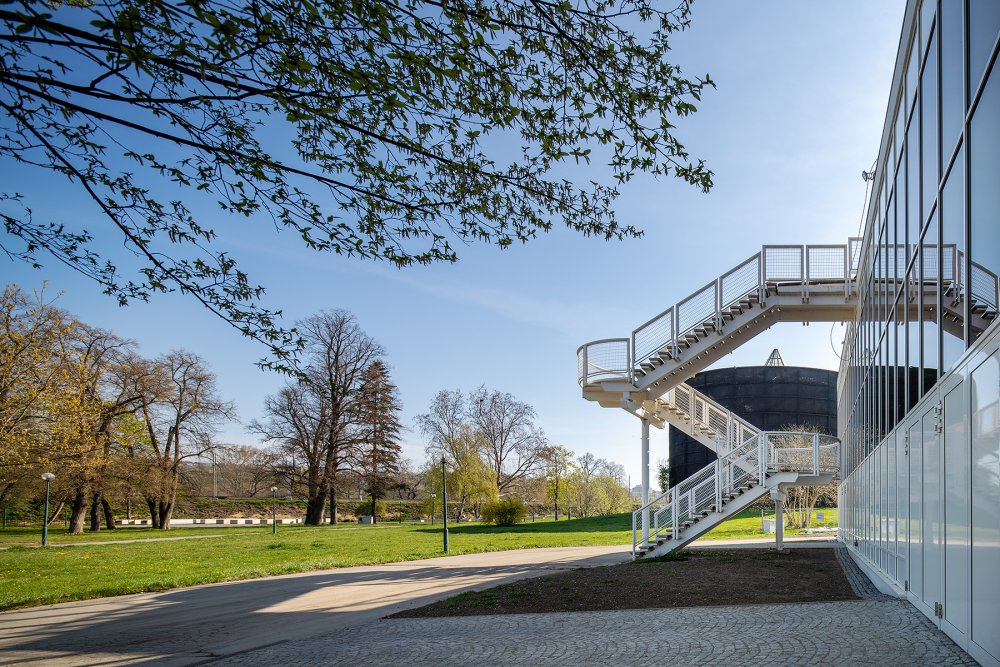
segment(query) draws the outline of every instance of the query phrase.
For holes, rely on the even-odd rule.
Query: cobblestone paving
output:
[[[879,599],[839,602],[670,609],[385,620],[333,636],[285,643],[231,657],[212,664],[248,667],[295,664],[333,666],[396,664],[442,666],[656,665],[866,665],[977,665],[974,661],[908,603],[881,595]]]
[[[892,598],[879,591],[875,585],[863,572],[848,552],[848,548],[842,543],[838,542],[835,548],[835,555],[843,570],[855,594],[862,599],[890,599]]]

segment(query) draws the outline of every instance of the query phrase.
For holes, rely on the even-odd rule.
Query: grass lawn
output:
[[[0,532],[0,558],[0,610],[65,601],[160,590],[189,585],[236,580],[319,569],[412,560],[442,555],[441,525],[384,523],[371,526],[344,524],[336,526],[279,526],[276,537],[266,528],[181,528],[164,531],[136,528],[68,536],[63,527],[50,529],[51,548],[43,549],[19,545],[40,543],[40,528],[10,528]],[[631,518],[630,514],[557,521],[546,519],[507,528],[465,523],[449,525],[451,555],[524,548],[631,544]],[[763,537],[759,510],[746,510],[709,532],[703,539],[728,539]],[[59,547],[68,543],[186,536],[219,535],[210,539],[155,541],[75,547]],[[825,524],[836,525],[837,512],[827,509]],[[786,534],[802,532],[789,529]]]
[[[0,552],[0,609],[173,588],[196,584],[235,580],[329,568],[403,561],[442,555],[441,525],[421,524],[385,524],[362,527],[350,524],[340,527],[280,527],[277,535],[256,528],[230,529],[219,538],[39,549],[15,546]],[[449,524],[451,555],[524,548],[597,545],[631,544],[630,514],[565,521],[540,520],[505,529],[481,524]],[[89,540],[113,536],[121,539],[141,535],[162,537],[222,532],[209,529],[182,529],[166,531],[119,530],[86,536]],[[61,540],[75,539],[62,535]]]
[[[235,526],[178,527],[166,531],[141,527],[123,527],[113,530],[102,530],[98,532],[85,531],[78,535],[69,535],[65,526],[50,526],[48,533],[49,544],[55,545],[76,544],[90,542],[168,538],[213,535],[237,535],[271,533],[271,525],[249,527]],[[18,526],[0,530],[0,547],[9,546],[34,546],[41,544],[41,528],[37,526]],[[333,530],[358,529],[357,525],[352,522],[325,527]],[[289,525],[284,527],[279,526],[279,531],[294,530],[302,526]],[[397,524],[386,523],[375,526],[380,528],[393,526]]]
[[[761,513],[760,509],[747,509],[740,512],[734,517],[719,525],[700,538],[706,540],[724,540],[759,537],[769,537],[774,535],[764,533],[762,529]],[[838,517],[837,508],[814,510],[812,528],[825,527],[832,528],[837,526]],[[787,519],[786,521],[785,535],[805,534],[804,530],[787,527]],[[819,522],[816,517],[816,512],[823,512],[825,521]],[[765,511],[765,516],[773,518],[775,513],[771,511]]]

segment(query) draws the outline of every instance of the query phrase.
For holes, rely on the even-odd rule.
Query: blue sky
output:
[[[304,250],[291,235],[278,235],[264,226],[242,236],[227,234],[226,244],[255,281],[268,286],[266,305],[282,309],[289,323],[321,309],[347,308],[385,348],[404,402],[404,454],[417,465],[424,459],[422,437],[411,424],[440,388],[471,390],[481,384],[508,392],[533,405],[550,440],[582,454],[586,451],[623,463],[635,482],[639,475],[639,424],[632,416],[583,401],[576,383],[576,347],[591,339],[629,335],[633,328],[770,243],[841,243],[858,231],[865,189],[860,175],[876,158],[903,12],[903,0],[751,3],[735,0],[703,0],[695,4],[692,29],[675,37],[673,58],[691,75],[709,72],[719,88],[706,94],[698,113],[678,123],[680,140],[715,171],[715,188],[707,196],[676,179],[636,178],[626,185],[616,208],[621,221],[646,229],[644,239],[618,243],[583,238],[563,229],[507,251],[473,245],[460,249],[460,263],[402,270]],[[190,349],[206,358],[217,373],[222,394],[236,403],[243,424],[259,416],[264,397],[278,388],[284,380],[253,365],[265,352],[181,295],[166,295],[122,309],[81,277],[52,263],[37,271],[0,255],[0,279],[32,290],[46,280],[52,293],[63,291],[59,304],[84,320],[137,340],[148,357],[176,348]],[[722,360],[717,366],[761,365],[776,346],[788,364],[837,369],[842,325],[778,325]],[[91,230],[98,227],[95,213],[64,183],[0,161],[5,187],[27,193],[36,216],[75,221]],[[222,428],[219,441],[256,443],[238,422]],[[652,460],[666,455],[666,432],[654,430]]]

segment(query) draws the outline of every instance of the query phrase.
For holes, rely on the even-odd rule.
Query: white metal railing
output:
[[[717,445],[717,453],[722,456],[761,432],[754,425],[699,391],[684,382],[671,389],[659,399],[663,403],[674,408],[686,416],[693,426],[701,427],[712,432]]]
[[[700,329],[713,328],[718,331],[725,327],[724,315],[754,295],[763,303],[767,297],[767,286],[792,283],[802,285],[803,297],[808,296],[809,285],[843,283],[846,297],[852,294],[860,256],[861,239],[851,238],[846,245],[765,246],[757,253],[635,329],[630,338],[606,339],[585,344],[578,349],[578,380],[581,386],[609,380],[634,381],[634,370],[658,355],[676,359],[679,355],[680,344],[690,335]]]
[[[684,530],[686,522],[709,512],[721,512],[724,504],[723,499],[743,488],[762,483],[769,472],[797,472],[810,475],[837,474],[839,467],[839,440],[832,436],[812,433],[758,432],[757,434],[679,484],[665,491],[634,512],[632,518],[633,540],[633,554],[637,551],[641,537],[641,521],[644,513],[650,512],[649,542],[656,542],[661,536],[676,540]]]

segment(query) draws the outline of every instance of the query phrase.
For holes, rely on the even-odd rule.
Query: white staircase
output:
[[[753,437],[674,487],[666,491],[633,513],[633,558],[660,556],[686,545],[765,494],[792,486],[830,484],[837,474],[839,457],[839,440],[832,436],[811,433],[759,432]],[[648,512],[651,518],[648,540],[642,536],[642,515]]]
[[[634,556],[660,555],[682,546],[768,492],[788,486],[829,483],[837,472],[838,441],[830,436],[762,432],[683,382],[777,322],[823,322],[854,321],[860,283],[882,293],[881,302],[894,303],[896,295],[905,290],[896,321],[937,319],[937,303],[941,303],[942,326],[960,334],[967,300],[972,324],[983,330],[1000,315],[1000,278],[970,260],[953,245],[924,247],[900,245],[881,248],[888,260],[877,264],[877,274],[859,273],[862,239],[852,238],[844,245],[770,245],[632,331],[630,337],[595,340],[578,348],[578,381],[585,398],[605,407],[622,408],[643,419],[644,456],[648,458],[648,426],[674,425],[717,453],[720,459],[645,505],[633,515]],[[922,281],[909,280],[901,274],[907,260],[919,253]],[[650,538],[638,539],[635,522],[652,515]],[[813,438],[811,446],[782,446],[803,438]]]
[[[720,456],[727,454],[735,447],[747,441],[759,433],[759,429],[709,397],[684,383],[680,383],[658,398],[645,401],[639,407],[633,403],[625,406],[638,416],[648,419],[653,426],[660,427],[667,423],[690,436]]]
[[[657,398],[778,322],[830,322],[854,320],[861,240],[853,237],[846,245],[764,246],[758,253],[640,326],[627,338],[602,339],[585,344],[578,349],[578,380],[585,398],[606,407],[626,407]],[[1000,279],[973,262],[967,281],[964,254],[947,245],[939,266],[936,247],[923,249],[924,283],[907,281],[901,276],[861,276],[890,298],[905,288],[908,297],[904,302],[911,320],[936,318],[938,271],[940,267],[944,326],[960,331],[966,298],[977,327],[984,328],[998,316]],[[915,250],[898,245],[896,254],[904,258]]]

